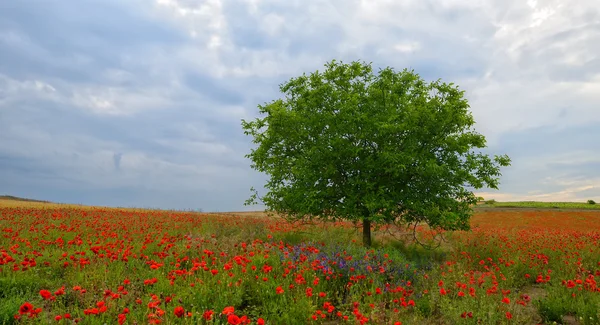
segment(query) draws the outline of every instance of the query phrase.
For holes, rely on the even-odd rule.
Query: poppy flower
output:
[[[52,293],[50,291],[46,290],[40,290],[39,294],[41,295],[44,300],[48,300],[52,298]]]
[[[37,308],[33,310],[30,313],[29,317],[31,318],[35,318],[38,314],[42,312],[42,308]]]
[[[206,320],[211,320],[213,316],[214,312],[212,310],[208,310],[203,313],[203,318]]]
[[[174,310],[174,315],[179,318],[182,318],[180,317],[184,316],[185,312],[184,308],[181,306],[176,306]]]
[[[20,306],[19,311],[20,314],[24,314],[29,313],[32,309],[33,311],[33,305],[31,303],[27,302],[24,303],[24,304]]]
[[[227,320],[229,324],[233,325],[237,325],[241,323],[241,322],[240,318],[236,315],[234,314],[232,314],[228,316]]]

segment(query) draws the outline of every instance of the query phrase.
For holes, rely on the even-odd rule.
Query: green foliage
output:
[[[492,199],[485,201],[485,204],[492,205],[496,204],[497,203],[496,200]]]
[[[473,130],[474,121],[463,92],[454,85],[438,81],[427,83],[413,71],[405,70],[398,72],[389,67],[374,73],[370,64],[355,62],[348,64],[332,61],[326,64],[326,70],[293,78],[279,87],[285,97],[259,106],[260,113],[266,115],[253,121],[241,121],[245,134],[253,137],[253,142],[259,146],[246,156],[251,159],[253,168],[270,176],[265,188],[269,191],[260,198],[255,190],[247,205],[261,200],[268,209],[286,214],[292,218],[308,218],[361,220],[365,222],[392,222],[414,223],[425,222],[432,227],[450,230],[468,229],[472,206],[478,199],[467,187],[478,189],[485,187],[497,189],[501,166],[509,166],[510,160],[506,155],[491,157],[477,150],[485,147],[485,137]]]
[[[588,200],[587,203],[591,205],[595,205],[597,203],[593,200]]]
[[[545,322],[556,322],[564,324],[564,318],[569,316],[577,318],[580,324],[600,324],[600,306],[594,296],[594,291],[591,295],[585,291],[570,291],[563,287],[555,287],[550,289],[549,295],[545,299],[534,302],[538,309],[539,313]],[[574,292],[574,296],[570,295]]]
[[[447,258],[447,251],[443,249],[438,249],[434,250],[428,249],[418,245],[410,244],[410,245],[400,241],[396,241],[390,245],[395,248],[410,260],[414,264],[419,268],[427,269],[429,267],[434,264],[442,264]]]
[[[16,324],[16,320],[14,319],[15,311],[17,311],[22,303],[23,296],[7,296],[9,297],[4,297],[0,299],[0,325]]]
[[[0,300],[13,296],[20,296],[29,294],[33,293],[37,293],[40,289],[50,281],[46,279],[40,278],[33,274],[29,274],[18,277],[6,277],[0,278]]]

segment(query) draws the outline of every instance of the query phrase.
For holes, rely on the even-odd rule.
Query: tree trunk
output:
[[[371,222],[367,217],[363,218],[363,245],[366,247],[370,247],[372,243],[371,240]]]

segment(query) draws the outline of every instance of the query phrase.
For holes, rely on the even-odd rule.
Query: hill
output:
[[[38,200],[32,199],[24,198],[8,195],[0,195],[0,200],[20,201],[25,202],[29,202],[48,203],[52,203],[49,201]]]

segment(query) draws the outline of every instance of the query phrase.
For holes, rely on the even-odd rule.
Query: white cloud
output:
[[[9,109],[11,108],[10,104],[20,100],[24,100],[33,96],[39,97],[49,101],[55,101],[59,99],[56,89],[49,83],[37,79],[21,80],[13,79],[0,73],[0,108],[4,107],[4,108]]]
[[[215,50],[219,48],[223,45],[223,35],[226,31],[227,27],[227,20],[222,11],[222,0],[192,1],[162,0],[157,0],[158,10],[162,10],[167,9],[173,22],[179,24],[183,24],[194,38],[202,36],[206,43],[206,48]]]
[[[598,195],[600,192],[600,179],[595,179],[588,185],[566,187],[566,188],[560,191],[543,193],[543,190],[538,190],[528,194],[518,193],[486,192],[476,192],[475,194],[482,197],[486,200],[494,199],[494,200],[503,202],[520,201],[530,201],[553,202],[585,202],[593,197],[584,194],[595,189],[594,199],[597,199]]]
[[[394,49],[402,53],[412,53],[418,51],[420,48],[420,44],[417,42],[406,42],[402,43],[399,43],[394,46]]]
[[[264,30],[265,30],[268,35],[272,37],[280,35],[280,31],[281,32],[285,24],[286,19],[282,16],[274,13],[268,13],[262,18],[263,24],[259,27]]]
[[[493,80],[480,82],[482,83],[472,87],[467,94],[476,120],[478,129],[489,137],[490,143],[495,143],[504,133],[545,126],[552,126],[558,128],[600,122],[600,111],[594,103],[600,101],[600,92],[594,92],[600,85],[597,81],[574,81],[554,82],[544,79],[526,81],[515,79],[516,80],[502,82]]]
[[[72,94],[65,94],[64,102],[99,115],[106,115],[125,116],[143,112],[147,113],[152,110],[165,109],[172,105],[172,100],[162,91],[158,89],[150,89],[134,90],[125,88],[94,86],[76,88]]]

